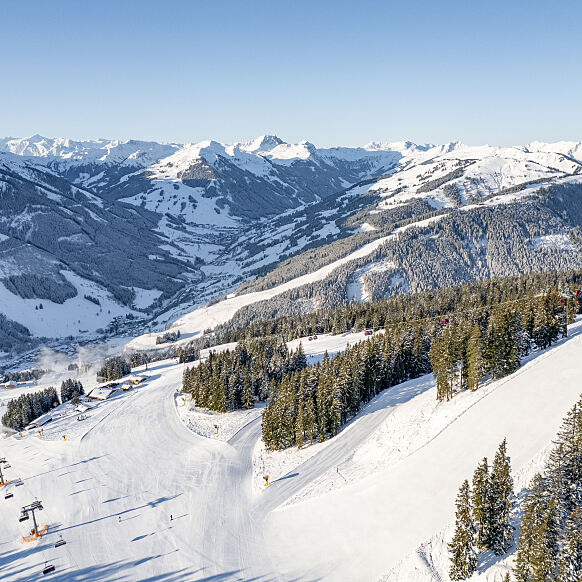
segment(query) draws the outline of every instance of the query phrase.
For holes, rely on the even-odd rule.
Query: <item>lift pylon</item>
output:
[[[37,539],[47,531],[47,527],[45,523],[39,530],[36,518],[35,512],[43,510],[42,502],[37,500],[34,502],[26,506],[22,507],[21,517],[20,515],[19,521],[24,521],[29,519],[29,514],[33,515],[32,516],[33,522],[34,525],[30,532],[30,537],[22,537],[22,541],[25,542],[33,541]]]

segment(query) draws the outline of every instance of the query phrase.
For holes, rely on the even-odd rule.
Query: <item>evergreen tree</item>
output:
[[[303,415],[303,420],[306,438],[309,439],[310,443],[313,443],[316,435],[317,429],[315,410],[313,400],[312,398],[308,398],[304,404]]]
[[[468,342],[467,349],[467,385],[470,390],[477,390],[481,379],[483,375],[483,369],[484,365],[482,353],[482,345],[481,330],[478,323],[474,323]]]
[[[557,566],[559,535],[559,528],[556,510],[555,500],[550,498],[534,534],[534,542],[532,548],[532,578],[534,582],[543,582],[549,578],[553,578]]]
[[[453,394],[453,385],[456,373],[457,367],[456,346],[451,324],[447,324],[442,330],[441,333],[434,338],[430,351],[430,360],[437,387],[437,400],[448,400],[452,398]]]
[[[540,474],[535,474],[523,502],[523,517],[521,523],[514,573],[518,582],[544,582],[552,571],[555,564],[557,539],[557,535],[555,519],[555,501],[550,501],[544,480]]]
[[[562,541],[562,550],[559,562],[559,571],[557,579],[561,582],[582,582],[582,517],[581,508],[577,506],[566,521],[566,526]]]
[[[248,409],[252,409],[254,406],[254,399],[251,387],[250,377],[247,374],[244,379],[244,384],[243,388],[242,401],[243,408]]]
[[[84,390],[82,385],[80,381],[75,380],[71,379],[68,379],[62,382],[60,391],[61,401],[63,403],[72,399],[74,393],[76,393],[77,397],[84,394]]]
[[[490,483],[491,491],[491,526],[489,546],[497,555],[505,554],[511,546],[513,541],[513,528],[511,524],[511,514],[514,502],[513,480],[511,475],[510,460],[507,454],[507,446],[506,439],[500,444],[492,466]]]
[[[477,562],[477,555],[474,547],[476,529],[471,514],[469,482],[466,479],[461,486],[456,501],[456,516],[455,531],[452,540],[448,545],[451,565],[449,571],[450,579],[454,581],[467,579],[472,575],[476,568]]]
[[[476,469],[473,476],[472,485],[472,508],[473,518],[476,528],[476,545],[480,552],[490,548],[491,540],[492,513],[491,500],[491,485],[487,458],[485,457],[482,462]]]
[[[555,498],[562,522],[578,506],[582,506],[582,398],[568,413],[562,424],[557,436],[556,445],[550,454],[547,470],[551,484],[552,493]]]
[[[305,434],[304,417],[304,403],[300,401],[298,404],[297,416],[295,426],[295,443],[300,450],[303,446]]]

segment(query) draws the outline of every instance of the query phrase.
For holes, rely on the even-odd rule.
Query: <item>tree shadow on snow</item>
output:
[[[69,465],[54,468],[34,475],[22,477],[23,480],[27,480],[42,476],[53,472],[62,470],[68,468],[83,464],[108,456],[108,454],[103,454],[105,455],[96,456],[85,459]]]

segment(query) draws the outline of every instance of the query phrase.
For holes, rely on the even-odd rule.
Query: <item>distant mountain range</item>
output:
[[[582,142],[539,143],[513,147],[470,146],[457,142],[441,145],[417,145],[409,142],[371,143],[362,148],[318,148],[306,141],[290,145],[274,135],[228,145],[212,141],[184,145],[137,141],[47,139],[37,135],[27,138],[0,138],[0,315],[0,351],[9,352],[33,346],[42,338],[49,342],[94,339],[152,328],[160,329],[203,302],[240,287],[238,294],[271,288],[347,256],[369,243],[374,250],[333,270],[327,279],[278,299],[281,312],[310,304],[312,308],[332,302],[361,300],[449,284],[458,281],[546,268],[567,268],[582,265]]]

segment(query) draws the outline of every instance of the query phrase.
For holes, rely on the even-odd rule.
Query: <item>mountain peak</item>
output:
[[[239,146],[241,150],[249,152],[269,151],[280,145],[286,143],[277,136],[265,134],[258,137],[253,140],[246,142],[241,142]]]

